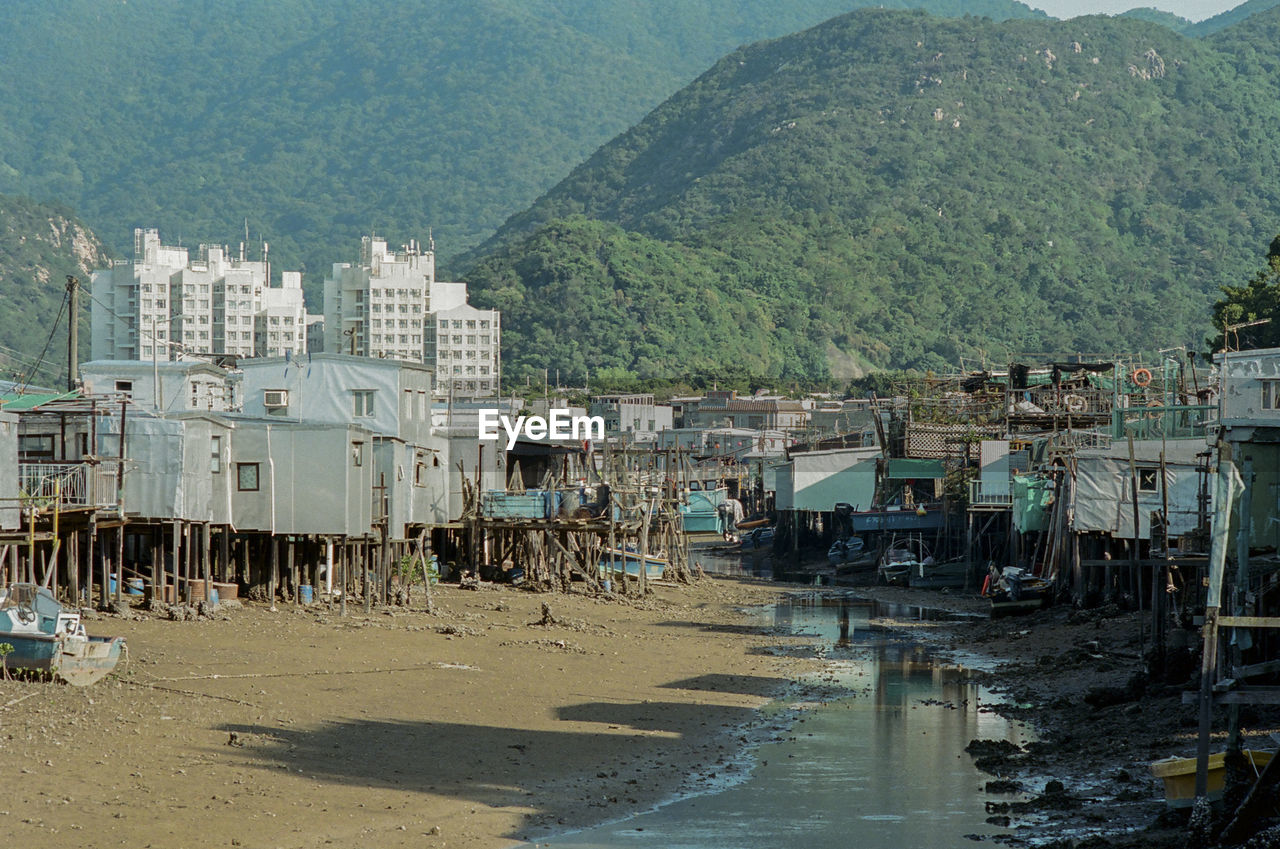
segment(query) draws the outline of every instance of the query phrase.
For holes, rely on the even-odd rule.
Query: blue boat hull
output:
[[[6,664],[11,672],[19,670],[50,675],[76,686],[85,686],[103,678],[116,667],[124,650],[125,640],[121,637],[92,637],[82,640],[61,636],[9,634],[0,634],[0,643],[9,643],[14,649],[6,658]]]
[[[602,576],[607,577],[625,574],[632,577],[639,577],[641,561],[640,554],[631,552],[607,552],[600,562],[600,569]],[[650,557],[644,559],[646,570],[646,578],[653,579],[661,579],[668,564],[665,559]]]

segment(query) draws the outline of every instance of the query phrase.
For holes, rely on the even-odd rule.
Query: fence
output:
[[[56,499],[62,507],[110,507],[118,504],[118,460],[107,460],[94,463],[19,463],[19,484],[21,500],[25,503],[52,502]]]

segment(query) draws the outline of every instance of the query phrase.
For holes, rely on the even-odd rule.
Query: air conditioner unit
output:
[[[267,408],[279,408],[288,406],[288,390],[264,390],[263,397],[264,406]]]

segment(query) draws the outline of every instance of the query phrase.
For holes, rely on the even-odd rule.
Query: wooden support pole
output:
[[[341,574],[340,615],[344,617],[347,615],[347,574],[348,548],[345,537],[338,549]]]
[[[204,582],[204,597],[207,603],[212,600],[212,524],[204,521],[201,525],[201,554],[200,561],[201,567],[200,571]]]
[[[296,545],[293,539],[289,539],[287,543],[287,567],[290,577],[292,595],[295,605],[301,605],[301,598],[298,566],[295,549]]]
[[[179,574],[181,551],[181,530],[180,521],[171,522],[172,544],[172,573],[173,599],[175,604],[182,602],[182,587],[179,581]]]
[[[122,524],[116,530],[116,542],[117,546],[115,563],[121,579],[116,582],[114,597],[116,602],[121,601],[125,540],[125,536],[126,526]]]
[[[279,579],[279,539],[272,535],[267,537],[270,572],[269,579],[269,610],[276,611],[276,597]]]

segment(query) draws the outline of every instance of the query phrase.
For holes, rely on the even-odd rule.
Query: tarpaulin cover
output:
[[[1047,522],[1047,509],[1054,492],[1052,479],[1038,476],[1019,476],[1015,475],[1013,479],[1013,519],[1015,528],[1020,532],[1039,531],[1045,529]]]
[[[1151,513],[1162,511],[1167,491],[1169,533],[1175,536],[1196,530],[1199,519],[1198,503],[1200,480],[1194,452],[1204,444],[1194,440],[1169,440],[1164,446],[1166,458],[1164,479],[1160,480],[1159,454],[1162,449],[1159,441],[1135,441],[1135,466],[1139,472],[1140,490],[1138,494],[1138,538],[1151,538]],[[1134,509],[1132,497],[1133,489],[1127,445],[1118,442],[1109,450],[1096,452],[1082,451],[1076,454],[1076,488],[1072,529],[1078,532],[1105,532],[1121,538],[1133,538]]]

